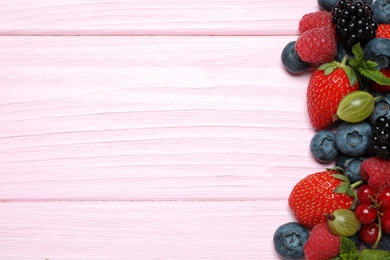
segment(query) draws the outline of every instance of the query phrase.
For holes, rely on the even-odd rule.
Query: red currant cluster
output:
[[[359,201],[355,209],[355,214],[361,225],[359,232],[359,236],[362,241],[367,244],[371,245],[375,248],[379,242],[383,233],[390,233],[390,188],[384,188],[377,192],[375,189],[367,184],[365,184],[360,186],[357,190],[357,197]]]

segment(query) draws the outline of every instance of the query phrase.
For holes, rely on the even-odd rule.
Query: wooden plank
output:
[[[272,242],[273,233],[279,225],[291,220],[290,212],[286,208],[286,201],[200,201],[140,202],[119,201],[115,202],[84,202],[0,203],[1,218],[0,225],[0,257],[4,259],[160,259],[277,259]]]
[[[169,37],[138,37],[134,42],[132,37],[3,37],[0,42],[2,98],[0,102],[0,165],[3,175],[0,181],[0,197],[2,201],[54,199],[133,199],[142,200],[247,199],[284,198],[298,179],[319,168],[325,168],[311,158],[308,146],[313,131],[308,123],[304,98],[308,76],[292,77],[281,66],[279,58],[268,54],[276,52],[293,37],[242,38],[238,37],[179,37],[174,41]]]
[[[306,13],[318,10],[317,1],[296,1],[288,6],[284,0],[267,1],[251,0],[234,1],[230,0],[167,0],[135,1],[121,0],[113,1],[99,0],[72,0],[68,1],[50,0],[31,1],[27,0],[20,0],[16,1],[0,1],[0,35],[255,35],[296,34],[299,19]]]

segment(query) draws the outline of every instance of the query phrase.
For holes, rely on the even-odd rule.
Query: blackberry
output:
[[[375,122],[372,126],[372,131],[371,150],[373,154],[377,157],[384,159],[390,159],[390,121],[387,117],[383,116],[381,116],[377,118]]]
[[[361,46],[368,42],[376,37],[376,30],[378,26],[377,22],[375,22],[372,10],[370,5],[360,2],[355,2],[351,0],[339,0],[332,10],[332,21],[335,26],[336,32],[339,37],[341,42],[349,49],[355,45],[360,42]]]

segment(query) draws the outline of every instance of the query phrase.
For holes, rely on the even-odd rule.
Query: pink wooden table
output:
[[[0,259],[235,259],[278,259],[273,249],[272,236],[278,226],[293,219],[287,204],[288,194],[297,181],[308,174],[326,168],[311,159],[308,144],[313,134],[306,113],[305,95],[309,75],[294,77],[285,72],[280,61],[281,50],[288,42],[297,39],[297,24],[303,14],[318,10],[317,1],[207,0],[153,0],[147,1],[71,0],[9,0],[0,3]]]

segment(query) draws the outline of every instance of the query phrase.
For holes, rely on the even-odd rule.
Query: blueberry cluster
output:
[[[374,154],[378,157],[384,159],[390,159],[390,121],[387,117],[383,116],[381,116],[377,118],[375,123],[372,127],[372,136],[371,149]]]
[[[378,26],[373,17],[373,13],[370,5],[362,2],[355,2],[351,0],[339,0],[332,10],[332,20],[335,25],[336,31],[341,41],[346,47],[350,48],[359,42],[363,45],[370,40],[375,38],[377,26]]]

